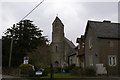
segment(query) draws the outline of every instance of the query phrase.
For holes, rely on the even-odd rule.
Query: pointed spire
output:
[[[61,23],[63,26],[64,26],[62,22],[57,15],[55,19],[53,22],[53,24],[57,22]]]

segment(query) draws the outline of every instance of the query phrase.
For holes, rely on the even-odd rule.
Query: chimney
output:
[[[105,20],[102,22],[111,23],[111,21]]]

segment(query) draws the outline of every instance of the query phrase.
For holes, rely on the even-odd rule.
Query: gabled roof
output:
[[[75,48],[75,46],[72,41],[68,40],[65,36],[65,41],[71,48]]]
[[[86,36],[88,28],[88,27],[92,27],[91,28],[93,31],[94,33],[95,31],[96,37],[101,38],[120,38],[119,33],[118,35],[119,30],[118,32],[119,29],[117,28],[120,28],[120,23],[112,23],[109,21],[98,22],[96,21],[88,21],[85,33],[85,37]]]

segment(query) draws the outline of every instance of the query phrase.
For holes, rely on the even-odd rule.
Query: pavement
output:
[[[7,75],[2,75],[2,79],[0,80],[31,80],[29,79],[18,77]]]

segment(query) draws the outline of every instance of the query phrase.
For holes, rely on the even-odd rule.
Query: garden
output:
[[[77,67],[73,64],[74,65],[67,66],[63,68],[58,68],[60,67],[56,68],[53,68],[52,77],[55,78],[75,78],[90,77],[95,77],[96,75],[96,74],[95,70],[91,67],[85,68],[83,69],[79,67]],[[51,68],[50,67],[42,68],[41,67],[42,75],[36,75],[35,72],[34,70],[33,72],[32,65],[28,64],[23,64],[21,65],[20,66],[20,76],[23,77],[28,77],[43,78],[50,78],[51,76]]]

